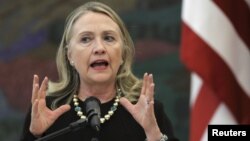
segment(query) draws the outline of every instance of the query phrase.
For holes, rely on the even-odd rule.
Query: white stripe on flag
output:
[[[217,108],[214,113],[211,120],[210,120],[209,124],[211,125],[212,124],[216,124],[227,125],[234,124],[232,125],[239,124],[236,121],[236,120],[225,104],[222,102]],[[202,136],[201,141],[207,141],[208,137],[208,133],[207,132],[208,128],[206,128],[206,129]],[[228,117],[226,118],[220,118],[222,117]]]
[[[184,3],[182,17],[184,22],[202,38],[225,62],[229,67],[232,71],[236,79],[242,88],[247,94],[250,98],[250,86],[249,88],[250,80],[250,67],[249,63],[250,57],[250,53],[246,45],[238,35],[236,31],[233,26],[229,20],[217,6],[210,0],[185,0]]]
[[[191,82],[190,97],[190,105],[192,109],[194,103],[195,103],[196,100],[202,85],[202,81],[200,77],[195,73],[191,73]]]
[[[213,116],[210,121],[209,124],[238,124],[236,120],[226,105],[222,102],[220,104],[215,111]],[[222,117],[226,117],[227,118],[222,118]]]

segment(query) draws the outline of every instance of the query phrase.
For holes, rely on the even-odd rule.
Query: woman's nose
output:
[[[94,47],[94,54],[99,55],[105,54],[106,52],[106,50],[104,46],[101,42],[96,42],[96,43]]]

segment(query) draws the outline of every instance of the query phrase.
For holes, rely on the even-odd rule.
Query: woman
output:
[[[101,116],[100,120],[101,124],[101,128],[97,137],[102,141],[142,141],[146,139],[149,141],[154,141],[175,140],[170,122],[164,113],[162,104],[154,100],[154,88],[153,75],[145,73],[142,81],[135,77],[131,71],[131,66],[134,53],[134,46],[129,34],[119,16],[110,8],[102,3],[94,2],[89,2],[79,7],[69,15],[57,56],[57,66],[60,80],[55,83],[49,82],[46,76],[39,87],[39,77],[34,74],[32,97],[32,107],[26,118],[23,132],[22,141],[32,141],[38,138],[49,134],[66,127],[71,123],[81,118],[86,119],[85,107],[84,103],[86,98],[93,96],[99,99],[101,103]],[[91,128],[83,128],[79,130],[53,138],[53,141],[71,140],[76,141],[90,141],[96,134]]]

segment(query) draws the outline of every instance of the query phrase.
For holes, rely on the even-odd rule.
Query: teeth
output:
[[[97,61],[93,62],[90,66],[92,67],[104,65],[107,66],[108,64],[108,62],[106,61]]]

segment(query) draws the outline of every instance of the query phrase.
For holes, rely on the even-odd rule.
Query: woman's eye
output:
[[[86,43],[87,43],[92,39],[89,37],[82,37],[81,40],[81,42]]]
[[[112,36],[106,36],[105,35],[104,40],[108,42],[112,42],[116,39]]]

